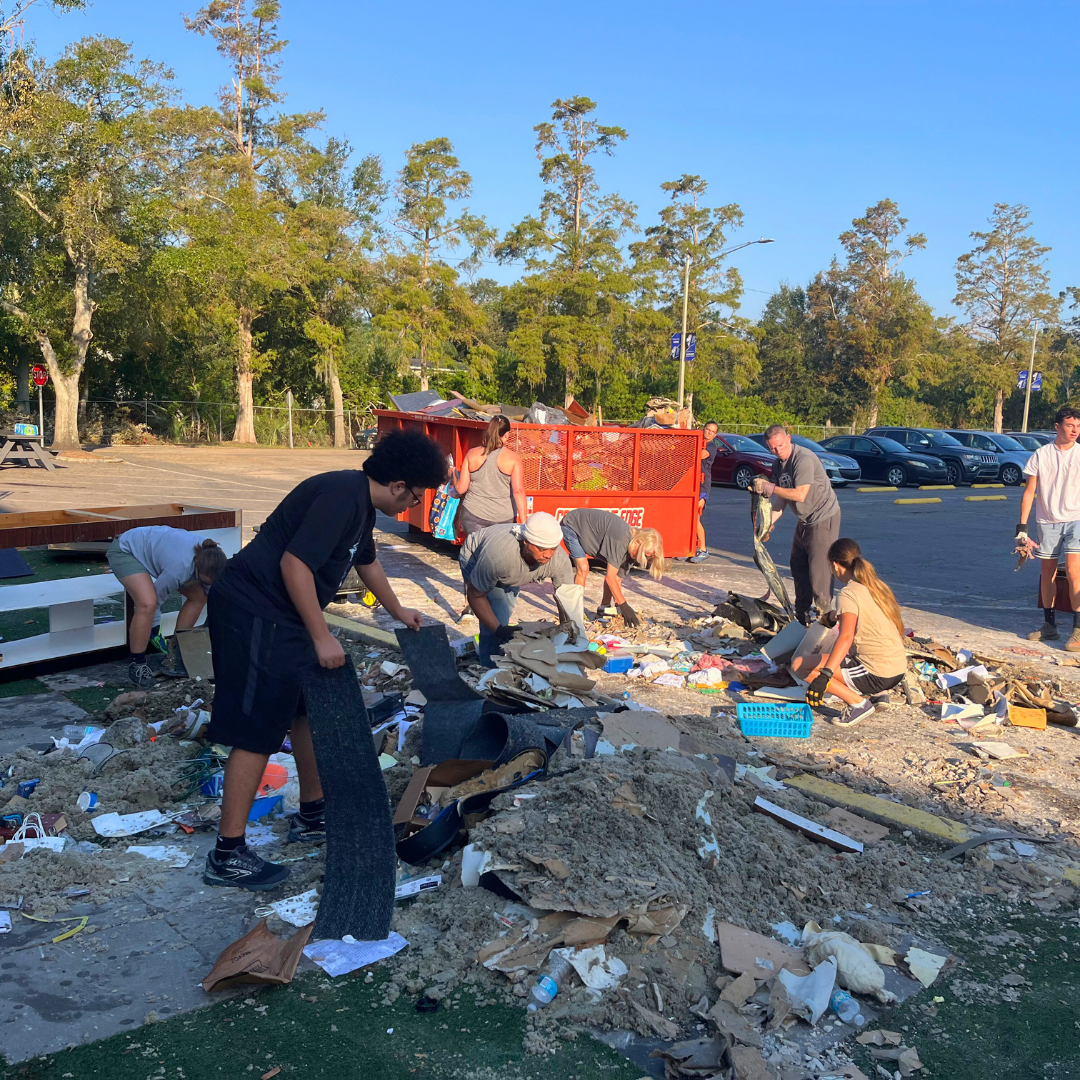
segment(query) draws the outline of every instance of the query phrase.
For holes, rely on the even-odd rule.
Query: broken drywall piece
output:
[[[1016,748],[1006,743],[998,741],[973,741],[970,745],[976,750],[996,759],[1007,759],[1020,756],[1028,756],[1027,751]]]
[[[617,957],[607,957],[604,946],[600,945],[587,948],[562,948],[553,950],[554,954],[562,957],[567,960],[587,987],[600,991],[616,988],[622,978],[627,975],[628,969],[625,963]]]
[[[721,992],[720,999],[729,1003],[740,1009],[757,990],[757,981],[752,974],[747,972],[740,975]]]
[[[908,951],[904,958],[913,975],[925,988],[931,986],[947,961],[947,957],[930,953],[912,946]]]
[[[836,982],[837,970],[836,958],[830,957],[816,967],[810,975],[800,977],[783,968],[779,971],[777,977],[787,993],[791,1012],[806,1019],[813,1026],[829,1007],[829,1002]]]

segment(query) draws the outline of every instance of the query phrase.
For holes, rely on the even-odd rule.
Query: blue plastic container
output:
[[[810,738],[813,716],[810,706],[804,703],[783,704],[763,703],[741,703],[736,706],[741,732],[746,736],[757,736],[802,739]]]
[[[255,799],[248,817],[248,821],[255,821],[266,816],[275,810],[281,803],[284,798],[280,795],[273,795]]]
[[[200,788],[201,793],[211,798],[221,798],[223,791],[224,771],[218,771],[201,783]]]
[[[626,673],[633,667],[634,661],[633,654],[623,651],[619,651],[609,655],[603,669],[607,673]]]

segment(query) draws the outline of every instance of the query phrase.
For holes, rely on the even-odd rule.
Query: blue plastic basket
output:
[[[782,705],[769,703],[741,703],[736,706],[741,732],[746,736],[758,736],[803,739],[810,738],[813,716],[810,706],[804,703],[786,704]]]

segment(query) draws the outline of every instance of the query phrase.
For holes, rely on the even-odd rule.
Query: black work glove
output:
[[[641,625],[641,620],[630,604],[625,601],[618,605],[618,612],[623,618],[627,626],[633,627],[637,627]]]
[[[515,633],[522,628],[519,624],[505,625],[501,625],[493,632],[493,636],[502,644],[509,642],[513,637]]]
[[[806,702],[813,707],[820,706],[823,702],[829,681],[834,673],[825,666],[809,685],[806,692]]]
[[[1016,527],[1016,534],[1015,539],[1017,543],[1028,540],[1029,538],[1027,524],[1018,524]]]

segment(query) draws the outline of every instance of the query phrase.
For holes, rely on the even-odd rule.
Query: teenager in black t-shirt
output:
[[[278,752],[289,729],[300,783],[300,811],[291,824],[289,839],[316,842],[325,839],[322,794],[300,684],[300,674],[309,667],[337,668],[348,662],[341,644],[330,632],[322,613],[354,564],[362,581],[396,620],[418,630],[421,613],[402,606],[377,559],[372,535],[377,510],[393,516],[421,502],[425,488],[436,488],[446,479],[446,460],[434,442],[417,432],[395,432],[382,439],[362,469],[321,473],[302,482],[275,509],[254,539],[233,558],[215,582],[208,599],[208,617],[215,674],[215,695],[209,738],[233,748],[227,761],[217,847],[208,856],[203,882],[252,890],[272,888],[289,876],[287,868],[260,860],[244,843],[246,822],[270,754]]]

